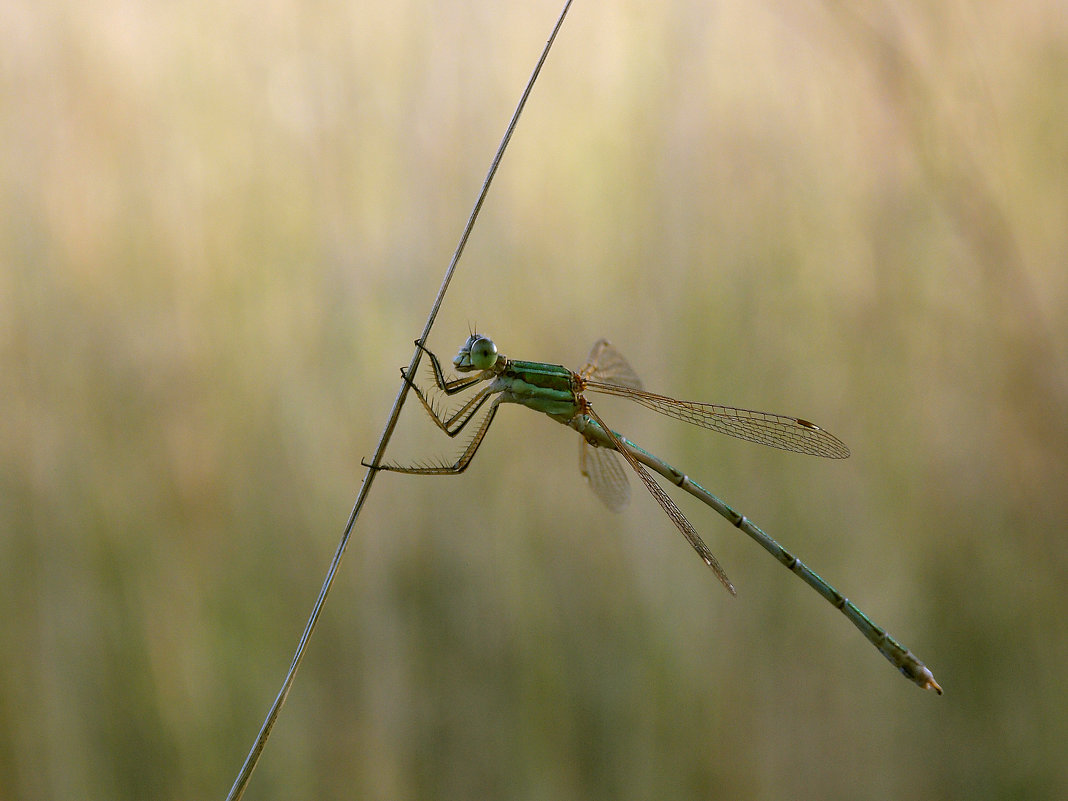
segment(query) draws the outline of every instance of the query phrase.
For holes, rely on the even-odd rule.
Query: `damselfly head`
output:
[[[460,372],[489,370],[495,365],[498,359],[498,351],[494,342],[489,338],[479,334],[472,334],[461,348],[453,362],[455,369]]]

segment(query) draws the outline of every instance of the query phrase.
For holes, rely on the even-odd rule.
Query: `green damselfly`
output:
[[[850,450],[834,435],[809,421],[798,418],[717,405],[685,401],[643,391],[640,380],[622,355],[606,340],[596,342],[584,367],[576,373],[561,365],[507,359],[487,336],[472,333],[452,362],[456,370],[466,376],[447,380],[437,357],[419,341],[415,342],[429,357],[437,390],[448,397],[486,383],[455,411],[442,414],[427,395],[407,374],[403,375],[435,424],[450,437],[456,437],[474,421],[474,432],[453,464],[409,466],[382,463],[377,469],[424,475],[460,474],[467,468],[485,437],[501,403],[517,403],[550,416],[580,433],[580,468],[596,495],[611,509],[620,510],[629,500],[629,484],[616,454],[622,455],[682,534],[733,596],[735,589],[719,563],[684,514],[645,468],[652,470],[712,508],[754,540],[846,616],[901,673],[922,688],[943,692],[926,666],[843,595],[744,516],[684,474],[607,426],[586,397],[587,392],[626,397],[656,412],[737,438],[794,452],[832,458],[848,458]]]

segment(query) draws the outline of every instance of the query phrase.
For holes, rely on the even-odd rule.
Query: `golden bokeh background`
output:
[[[579,366],[594,339],[610,336],[655,392],[804,416],[834,431],[854,452],[837,464],[733,441],[606,400],[599,409],[616,427],[690,473],[797,553],[926,661],[946,691],[941,699],[906,683],[836,612],[710,510],[675,494],[739,588],[731,600],[650,499],[637,493],[626,515],[612,515],[580,484],[574,432],[518,407],[504,408],[472,469],[459,478],[379,477],[305,662],[246,798],[491,799],[1051,799],[1068,797],[1068,625],[1068,17],[1061,2],[733,3],[580,0],[548,61],[448,295],[430,344],[449,359],[475,324],[511,356]],[[489,159],[558,10],[556,1],[400,3],[8,0],[0,27],[0,798],[186,799],[224,797],[278,688],[393,398]],[[453,448],[408,405],[390,455],[398,459],[449,456]]]

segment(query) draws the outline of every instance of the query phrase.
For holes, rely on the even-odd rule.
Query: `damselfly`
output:
[[[835,435],[804,419],[711,404],[683,401],[641,390],[640,380],[625,359],[606,339],[596,342],[584,367],[576,373],[561,365],[507,359],[490,338],[472,333],[452,362],[456,370],[466,376],[447,380],[437,357],[420,342],[415,342],[429,357],[437,390],[449,396],[486,384],[453,412],[441,414],[427,394],[407,374],[403,375],[435,424],[450,437],[456,437],[474,421],[473,434],[453,464],[407,466],[383,463],[376,468],[404,473],[438,475],[461,473],[467,468],[484,439],[501,403],[517,403],[543,413],[581,433],[580,468],[596,495],[611,509],[620,510],[630,498],[626,474],[615,454],[619,454],[630,465],[671,520],[732,595],[736,591],[723,569],[687,518],[645,468],[649,468],[705,503],[747,534],[842,613],[901,673],[922,688],[943,692],[928,668],[884,630],[872,622],[858,607],[749,520],[683,473],[608,427],[586,397],[587,392],[625,397],[661,414],[741,439],[790,451],[831,458],[846,458],[850,451]]]

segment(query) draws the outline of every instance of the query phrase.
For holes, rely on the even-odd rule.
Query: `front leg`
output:
[[[446,380],[438,356],[427,348],[421,339],[416,339],[414,344],[428,356],[433,370],[438,389],[451,396],[485,379],[482,375],[478,374],[462,378],[455,378],[451,380]],[[402,374],[407,381],[406,368],[401,368]],[[412,387],[416,388],[414,384],[409,382]]]

